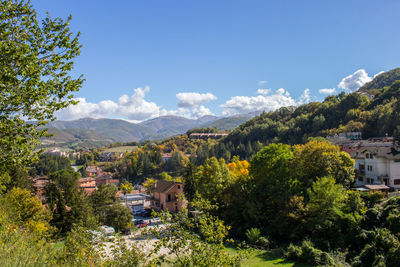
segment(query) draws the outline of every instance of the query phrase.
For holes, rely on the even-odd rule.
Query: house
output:
[[[110,174],[106,173],[102,175],[98,177],[97,176],[95,180],[96,182],[96,186],[99,186],[101,184],[114,184],[118,186],[119,182],[119,179],[117,179],[113,178]]]
[[[344,145],[343,150],[350,154],[350,155],[355,161],[355,168],[357,171],[357,176],[355,180],[355,186],[370,185],[386,185],[392,188],[400,189],[400,148],[397,143],[393,141],[393,138],[389,137],[383,137],[381,138],[375,138],[359,141],[352,144]]]
[[[87,174],[89,177],[93,177],[100,176],[104,173],[102,169],[100,167],[96,166],[87,166],[86,169]]]
[[[96,181],[95,179],[91,177],[86,177],[88,178],[82,178],[79,180],[79,184],[80,188],[81,188],[89,195],[93,193],[96,189]]]
[[[163,162],[165,162],[169,160],[171,157],[172,159],[172,153],[164,153],[163,155],[162,153],[162,158]]]
[[[180,211],[185,208],[187,204],[183,197],[183,183],[161,180],[157,180],[156,182],[150,190],[151,194],[151,198],[150,205],[152,209],[157,210],[162,210],[172,212],[176,212]]]
[[[224,137],[228,136],[228,133],[192,133],[188,136],[192,139],[206,139],[204,140],[211,139],[220,139]]]
[[[53,148],[51,149],[50,149],[44,152],[44,154],[46,154],[62,157],[68,157],[68,155],[65,151],[61,151],[57,148]]]

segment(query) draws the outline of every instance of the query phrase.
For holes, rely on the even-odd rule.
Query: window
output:
[[[367,180],[367,184],[370,184],[370,178],[365,179]]]
[[[367,165],[367,169],[368,171],[372,171],[373,169],[371,165]]]
[[[177,188],[180,189],[180,185],[178,185]]]
[[[172,195],[168,194],[168,201],[167,199],[168,202],[171,201],[171,196]]]
[[[394,179],[394,185],[400,185],[400,179]]]
[[[370,154],[370,159],[373,159],[373,154]]]
[[[358,178],[358,179],[361,183],[362,181],[363,183],[364,177],[360,175]]]
[[[366,154],[366,158],[369,158],[369,155],[371,154],[367,153]]]

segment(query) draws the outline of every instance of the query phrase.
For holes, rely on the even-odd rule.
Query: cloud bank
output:
[[[201,94],[192,92],[190,93],[179,93],[176,96],[179,101],[177,110],[169,110],[165,109],[153,102],[147,101],[145,98],[150,89],[147,85],[147,87],[134,89],[133,95],[130,96],[126,94],[120,96],[117,102],[110,100],[106,100],[95,103],[88,102],[85,98],[80,97],[76,98],[79,103],[57,112],[57,118],[61,120],[74,120],[84,118],[119,118],[127,120],[131,122],[139,122],[161,116],[170,115],[175,115],[193,118],[198,118],[207,115],[213,115],[210,109],[206,108],[203,104],[209,101],[217,99],[212,93]]]
[[[220,105],[223,109],[222,116],[230,116],[238,114],[249,113],[255,111],[272,111],[284,106],[295,106],[307,103],[310,101],[310,93],[309,89],[305,89],[303,93],[298,100],[293,99],[290,95],[290,93],[283,88],[280,88],[272,94],[268,95],[260,95],[251,97],[247,96],[237,96],[231,97],[231,99]],[[261,92],[257,91],[259,93],[264,93],[264,91]]]

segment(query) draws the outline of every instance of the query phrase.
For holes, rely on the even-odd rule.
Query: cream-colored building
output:
[[[351,145],[351,150],[347,151],[355,161],[355,168],[357,171],[357,176],[355,180],[355,185],[378,184],[384,184],[393,188],[400,189],[400,147],[390,138],[384,138],[380,139],[375,139],[359,142]],[[348,149],[344,148],[345,152]]]

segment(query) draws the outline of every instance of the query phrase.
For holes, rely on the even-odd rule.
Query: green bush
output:
[[[246,231],[246,237],[247,237],[250,244],[255,245],[256,245],[258,240],[259,240],[261,232],[260,233],[260,229],[256,228],[252,228],[247,230]]]
[[[318,249],[314,247],[313,242],[306,240],[302,242],[301,246],[297,246],[292,244],[290,244],[287,250],[286,258],[314,265],[332,266],[336,266],[333,257],[328,253]]]
[[[256,245],[260,246],[264,248],[267,248],[270,244],[269,240],[267,240],[269,239],[263,236],[259,237],[259,238],[256,243]]]

